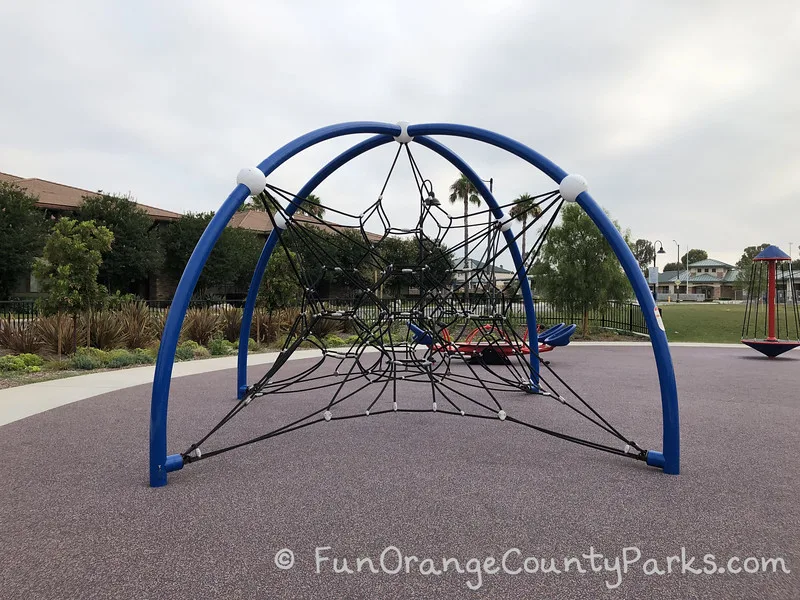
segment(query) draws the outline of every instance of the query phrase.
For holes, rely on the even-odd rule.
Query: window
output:
[[[714,273],[716,273],[716,268],[711,268],[711,272]]]
[[[709,268],[705,268],[704,272],[707,273],[709,272]]]

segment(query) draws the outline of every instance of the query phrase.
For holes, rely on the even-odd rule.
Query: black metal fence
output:
[[[648,331],[642,312],[638,304],[623,302],[609,302],[601,309],[589,312],[589,323],[590,327],[611,329],[647,335]],[[30,300],[0,301],[0,319],[23,325],[35,320],[39,313],[35,302]],[[581,325],[583,321],[583,313],[579,310],[563,310],[540,300],[535,302],[537,321],[545,325],[550,325],[563,322]],[[190,302],[190,308],[207,308],[218,311],[230,306],[241,307],[241,301],[198,300]],[[524,306],[521,301],[506,301],[507,314],[511,319],[524,320],[525,315]],[[408,311],[415,307],[417,299],[405,299],[383,300],[393,303],[392,310],[397,311]],[[163,312],[169,309],[171,301],[149,301],[148,306],[153,313]],[[362,307],[359,312],[365,319],[376,318],[380,308],[376,305]],[[324,301],[330,306],[344,309],[353,304],[347,300],[328,299]],[[491,314],[488,306],[486,313]]]

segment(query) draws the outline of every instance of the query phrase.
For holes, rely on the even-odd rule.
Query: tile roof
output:
[[[241,228],[262,233],[268,233],[272,231],[273,225],[267,213],[263,211],[255,210],[249,210],[236,212],[227,226]],[[303,224],[319,228],[324,230],[341,232],[348,230],[358,232],[358,228],[353,226],[347,226],[327,221],[323,223],[316,219],[302,214],[294,214],[293,220]],[[382,240],[382,236],[367,231],[367,237],[374,242]]]
[[[0,172],[0,181],[12,183],[25,190],[31,195],[38,198],[36,206],[46,209],[68,211],[75,210],[81,206],[85,196],[98,196],[97,192],[87,190],[37,178],[24,178]],[[162,221],[173,221],[180,218],[182,214],[142,204],[137,203],[152,219]]]
[[[689,267],[719,267],[734,268],[734,266],[714,259],[706,259],[696,262],[690,263]]]

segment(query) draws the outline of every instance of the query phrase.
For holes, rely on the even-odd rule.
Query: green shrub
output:
[[[194,353],[196,348],[188,344],[194,344],[194,342],[184,342],[177,347],[175,355],[176,360],[192,360],[194,357]]]
[[[108,352],[105,363],[105,366],[109,368],[118,368],[137,364],[137,359],[135,355],[124,349],[117,349]]]
[[[208,349],[204,347],[200,347],[194,351],[193,356],[194,359],[201,359],[210,358],[211,354]]]
[[[252,338],[248,338],[248,351],[251,352],[256,352],[261,349],[260,348],[259,344]]]
[[[23,360],[16,356],[8,355],[0,357],[0,372],[17,372],[26,370],[26,366]]]
[[[70,361],[56,361],[47,361],[43,367],[48,371],[61,371],[71,369],[71,365]]]
[[[142,364],[152,364],[156,361],[158,349],[156,348],[149,347],[147,348],[137,348],[132,351],[139,357]]]
[[[87,354],[76,353],[68,362],[71,368],[81,370],[91,370],[100,368],[103,366],[103,362],[97,358]]]
[[[327,335],[323,340],[325,346],[330,348],[335,347],[343,346],[346,342],[338,336],[334,335]]]
[[[44,359],[36,354],[27,353],[18,355],[18,358],[22,360],[26,367],[40,367],[44,365]]]
[[[360,339],[361,338],[357,335],[351,335],[344,340],[344,344],[348,346],[351,346],[359,343]]]
[[[235,349],[235,345],[225,339],[217,338],[210,341],[208,348],[212,356],[225,356],[233,353]]]

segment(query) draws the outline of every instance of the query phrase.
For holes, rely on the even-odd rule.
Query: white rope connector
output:
[[[398,406],[396,401],[394,401],[393,404],[393,410],[396,411],[398,410]]]
[[[503,422],[506,418],[506,413],[504,410],[500,410],[497,414],[499,419]]]
[[[369,416],[370,415],[370,411],[367,409],[365,412],[366,416]]]
[[[197,447],[189,453],[189,456],[199,459],[202,457],[202,453],[199,447]]]
[[[332,417],[332,413],[328,410],[326,410],[323,415],[325,420],[326,421],[330,421]]]
[[[568,174],[561,182],[559,186],[559,193],[566,202],[575,202],[578,195],[588,190],[588,184],[585,178],[577,174]]]
[[[501,231],[505,232],[511,229],[514,219],[511,215],[503,215],[501,218],[497,219],[497,221],[500,227]]]
[[[251,196],[255,196],[263,192],[266,187],[266,177],[257,167],[247,167],[240,170],[236,179],[237,184],[244,184],[249,190]]]
[[[395,124],[400,127],[401,131],[400,135],[394,137],[395,141],[401,144],[407,144],[413,141],[413,137],[408,134],[408,130],[409,122],[401,121]]]
[[[432,408],[435,413],[437,410],[437,403],[434,401],[432,405]]]
[[[276,227],[281,230],[285,230],[288,223],[286,219],[280,211],[275,213],[274,218]]]

